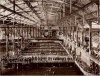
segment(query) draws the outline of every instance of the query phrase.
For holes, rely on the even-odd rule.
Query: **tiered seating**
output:
[[[35,43],[30,43],[29,47],[30,48],[26,50],[22,50],[20,53],[19,51],[17,55],[17,53],[12,57],[7,56],[2,58],[1,60],[5,63],[12,64],[23,64],[38,63],[62,63],[66,62],[64,63],[69,62],[73,62],[72,57],[69,55],[68,54],[65,49],[61,46],[61,44],[53,42],[33,42]]]
[[[51,42],[51,43],[46,42],[42,43],[41,42],[39,43],[32,43],[29,48],[29,50],[22,51],[22,55],[35,55],[33,54],[38,55],[60,55],[62,56],[65,55],[63,56],[68,55],[65,50],[66,49],[62,49],[64,48],[58,43]]]

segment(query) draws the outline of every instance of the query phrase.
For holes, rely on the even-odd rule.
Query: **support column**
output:
[[[65,35],[64,32],[64,23],[62,23],[63,28],[62,26],[63,37]]]
[[[27,40],[28,38],[28,24],[27,26]]]
[[[82,26],[82,47],[84,43],[84,26]]]
[[[68,25],[68,36],[70,39],[69,35],[70,37],[70,25]]]
[[[83,12],[83,20],[82,31],[82,47],[84,44],[84,31],[85,21],[84,10]]]
[[[30,36],[32,39],[32,26],[30,26]]]
[[[75,28],[75,33],[77,33],[77,19],[75,15],[75,23],[74,30]],[[77,40],[75,39],[73,40],[77,42]],[[75,38],[78,38],[76,36],[75,34]]]
[[[40,36],[39,28],[41,27],[38,27],[38,39]]]
[[[92,22],[90,20],[89,25],[89,55],[91,53],[92,47]]]
[[[23,25],[21,23],[21,29],[20,27],[21,31],[21,49],[23,49]]]
[[[2,29],[0,25],[0,31],[1,29],[0,33],[2,33],[2,32],[3,27]],[[0,40],[0,51],[1,49],[1,38]],[[4,34],[2,34],[2,35],[3,35]]]
[[[77,40],[77,46],[78,44],[78,25],[77,28],[77,38],[76,36]]]
[[[38,28],[36,23],[36,38],[38,38]],[[47,21],[47,26],[48,24],[48,19]]]
[[[72,12],[72,0],[70,0],[70,15]]]
[[[14,13],[13,16],[13,28],[14,26],[13,31],[13,37],[12,35],[13,39],[13,53],[15,50],[15,15]],[[13,10],[15,14],[16,9],[15,10],[15,5],[16,1],[14,0],[13,1]]]
[[[65,17],[65,4],[63,4],[63,17]],[[63,0],[64,2],[66,1],[64,0]]]
[[[97,17],[98,25],[100,25],[100,6],[99,1],[97,5],[98,5],[98,10],[97,13],[98,11]]]
[[[71,38],[71,17],[70,19],[70,40]]]
[[[73,27],[73,42],[74,40],[74,25]]]
[[[72,0],[70,0],[70,17],[72,12]],[[72,27],[71,29],[72,24],[71,21],[71,17],[70,18],[70,40],[71,38],[71,31]]]
[[[15,37],[15,27],[14,23],[15,19],[13,17],[13,28],[14,26],[13,31],[13,36],[12,34],[13,40],[13,51],[14,53],[14,49],[15,47],[14,48],[15,44],[15,39],[14,41]],[[15,16],[15,15],[14,14],[14,16]]]
[[[9,26],[7,26],[6,29],[6,55],[8,55],[9,47]]]
[[[33,32],[32,35],[33,33],[33,39],[34,37],[34,27],[32,28]]]
[[[59,15],[61,20],[62,16],[61,9],[59,14],[61,15]]]
[[[68,33],[66,32],[68,32],[67,29],[67,22],[65,22],[66,30],[65,29],[65,34],[66,38]]]

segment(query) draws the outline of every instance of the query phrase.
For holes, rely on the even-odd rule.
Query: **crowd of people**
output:
[[[76,60],[77,62],[84,71],[89,72],[90,72],[90,67],[85,65],[83,61],[82,61],[80,57],[76,57]]]
[[[25,57],[24,57],[20,55],[21,56],[17,55],[15,56],[11,57],[13,56],[4,56],[1,58],[1,62],[2,61],[5,63],[24,63],[28,64],[28,63],[41,62],[71,62],[72,60],[72,58],[68,57],[69,58],[65,57],[45,57],[39,56],[41,57],[37,56]]]
[[[66,47],[67,50],[68,48],[69,53],[74,57],[72,58],[76,58],[75,59],[83,70],[87,72],[96,74],[100,74],[99,72],[99,68],[100,66],[97,64],[93,62],[92,62],[90,66],[86,66],[85,63],[87,62],[84,62],[81,58],[81,56],[77,57],[76,52],[76,51],[72,49],[72,46],[74,45],[70,45],[70,47],[68,43],[65,47]],[[99,52],[100,49],[95,49],[97,50],[91,50],[91,55],[95,57],[97,60],[97,58],[100,59],[100,50]],[[84,42],[86,43],[82,45],[82,48],[87,52],[89,52],[89,43],[88,42]],[[81,45],[79,41],[77,46],[80,47],[81,47]]]
[[[100,59],[100,49],[98,48],[99,49],[95,49],[91,50],[91,55],[98,59]]]
[[[98,66],[95,62],[91,61],[90,64],[90,66],[86,66],[83,61],[82,61],[80,57],[76,57],[76,60],[80,67],[85,71],[89,73],[98,74],[98,76],[100,71],[99,70],[99,64]]]

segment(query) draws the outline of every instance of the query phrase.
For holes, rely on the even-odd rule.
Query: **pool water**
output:
[[[82,73],[74,63],[67,63],[69,64],[64,63],[60,63],[60,65],[58,62],[59,66],[57,65],[56,67],[57,62],[56,64],[54,63],[55,64],[50,63],[46,64],[47,63],[39,63],[41,64],[37,63],[39,64],[34,63],[36,64],[27,65],[19,66],[19,67],[18,71],[17,69],[10,69],[12,68],[8,69],[5,69],[2,73],[2,75],[84,75]]]

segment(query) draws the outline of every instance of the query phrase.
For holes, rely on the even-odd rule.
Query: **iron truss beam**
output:
[[[32,20],[25,16],[16,12],[17,11],[14,11],[0,4],[0,7],[7,10],[8,11],[9,11],[18,15],[24,18],[34,22],[34,20]]]
[[[99,0],[94,0],[89,3],[80,8],[74,12],[71,14],[73,14],[81,10],[83,10],[93,4],[97,2]]]
[[[19,6],[15,3],[15,5],[14,2],[10,1],[12,0],[8,0],[9,2],[13,4],[23,11],[23,14],[25,12],[28,16],[29,14],[29,13]],[[34,16],[33,18],[35,19]],[[18,11],[18,13],[19,13],[19,12]],[[34,22],[35,22],[35,21],[34,20]]]
[[[29,0],[23,0],[27,5],[32,12],[35,13],[36,16],[41,20],[41,19],[37,13],[36,9],[35,11]]]

